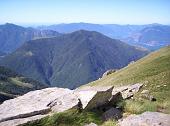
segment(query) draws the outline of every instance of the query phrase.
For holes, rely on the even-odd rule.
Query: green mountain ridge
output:
[[[119,39],[127,43],[132,45],[144,47],[150,50],[156,50],[160,48],[170,44],[170,39],[169,35],[170,31],[170,27],[169,25],[157,24],[157,23],[142,25],[129,25],[109,24],[97,24],[85,23],[79,22],[81,23],[60,24],[56,24],[48,26],[41,26],[37,28],[40,29],[52,30],[62,33],[68,33],[83,29],[84,30],[92,31],[96,31],[101,33],[105,35],[114,39]]]
[[[142,57],[148,53],[148,51],[137,48],[126,44],[118,40],[112,39],[105,36],[97,32],[91,31],[80,30],[72,33],[63,35],[58,37],[46,38],[33,40],[26,43],[21,47],[14,52],[7,56],[3,58],[0,62],[1,65],[8,67],[26,76],[50,85],[51,86],[64,87],[71,88],[75,88],[81,85],[97,79],[102,76],[102,73],[109,69],[118,69],[126,66],[129,62],[134,61]]]
[[[4,102],[2,101],[13,98],[17,96],[22,95],[30,91],[40,89],[45,88],[48,86],[46,85],[41,83],[30,78],[28,78],[18,74],[15,72],[7,68],[0,66],[0,102]]]

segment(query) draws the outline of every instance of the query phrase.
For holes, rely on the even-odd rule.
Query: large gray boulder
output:
[[[83,106],[83,109],[88,110],[99,107],[103,105],[108,104],[110,99],[112,96],[112,94],[113,86],[101,86],[97,87],[86,87],[82,89],[75,90],[75,92],[74,92],[78,97],[81,101]]]
[[[43,115],[49,113],[51,110],[49,106],[48,108],[48,104],[53,101],[57,98],[63,95],[73,92],[72,90],[60,88],[47,88],[40,90],[32,91],[22,96],[9,100],[5,101],[4,103],[0,105],[0,122],[16,119],[29,117],[37,115]],[[0,124],[1,126],[1,122]]]
[[[144,112],[143,114],[137,115],[131,115],[124,119],[119,121],[119,126],[170,126],[170,114],[166,114],[157,112]]]
[[[113,86],[107,86],[105,87],[90,87],[83,89],[80,90],[76,90],[72,92],[57,98],[58,99],[56,99],[47,106],[51,107],[51,110],[54,112],[61,112],[67,110],[71,108],[77,108],[79,100],[80,100],[82,105],[82,109],[88,110],[99,107],[105,104],[107,104],[112,95]]]
[[[102,114],[102,119],[105,121],[112,119],[118,120],[118,119],[122,118],[122,113],[123,115],[122,111],[116,108],[112,108],[114,107],[111,108]]]

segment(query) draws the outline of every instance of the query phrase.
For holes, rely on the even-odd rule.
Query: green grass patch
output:
[[[100,126],[118,126],[117,123],[117,121],[113,120],[109,120],[105,122]]]
[[[124,107],[124,111],[127,113],[136,114],[140,114],[146,111],[157,111],[157,103],[156,102],[146,101],[140,101],[129,100],[125,101],[126,103]]]
[[[93,112],[88,112],[84,111],[80,113],[75,109],[71,109],[73,110],[69,110],[61,113],[54,114],[54,115],[43,118],[37,121],[26,123],[28,124],[21,125],[24,126],[85,126],[83,125],[88,124],[92,122],[99,125],[102,124],[102,120],[98,114]]]

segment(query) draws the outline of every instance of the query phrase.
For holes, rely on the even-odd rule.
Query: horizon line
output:
[[[151,24],[155,25],[153,24],[158,25],[170,25],[170,22],[169,24],[163,23],[156,23],[158,22],[154,23],[156,22],[150,23],[140,23],[142,24],[138,23],[134,24],[136,23],[126,23],[128,24],[122,23],[98,23],[84,22],[0,22],[0,25],[11,24],[23,26],[29,25],[28,26],[30,25],[31,27],[31,25],[36,26],[46,26],[50,25],[48,26],[53,25],[59,25],[64,24],[62,25],[67,24],[80,24],[80,23],[84,24],[88,24],[101,25],[153,25]]]

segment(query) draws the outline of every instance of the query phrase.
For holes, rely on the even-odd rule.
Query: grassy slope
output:
[[[151,94],[155,97],[156,97],[157,101],[156,103],[150,103],[146,101],[141,102],[140,100],[132,101],[131,100],[127,102],[127,104],[130,108],[131,109],[135,108],[135,106],[135,105],[139,107],[136,107],[136,108],[140,108],[141,106],[141,110],[129,110],[129,108],[126,108],[133,113],[140,113],[146,110],[157,111],[161,108],[165,109],[164,112],[169,113],[170,113],[170,62],[170,46],[166,46],[168,47],[163,48],[158,51],[154,52],[143,58],[132,64],[130,64],[126,67],[122,69],[99,80],[87,84],[88,86],[111,85],[118,86],[132,84],[139,82],[143,82],[145,84],[142,88],[142,90],[146,89],[150,91]],[[139,99],[139,95],[136,95],[136,99]],[[133,104],[134,106],[131,105]]]

